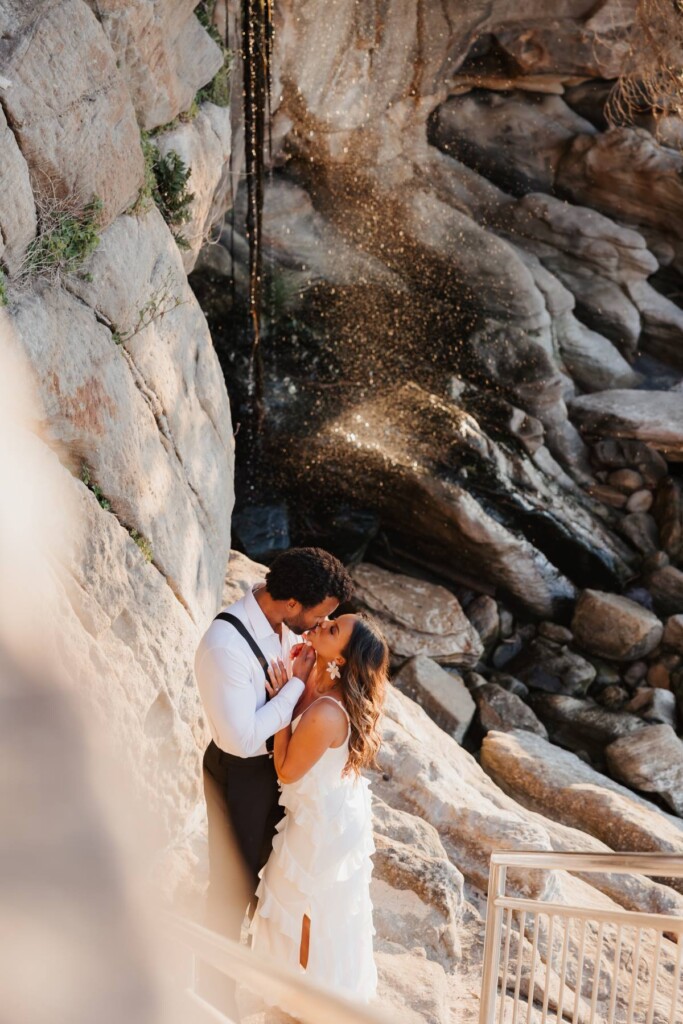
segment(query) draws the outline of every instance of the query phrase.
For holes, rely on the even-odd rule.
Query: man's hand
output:
[[[292,675],[300,679],[306,683],[316,660],[316,655],[314,650],[310,645],[305,644],[294,660],[292,667]]]

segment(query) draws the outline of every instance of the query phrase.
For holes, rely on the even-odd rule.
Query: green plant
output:
[[[8,300],[6,284],[6,279],[4,271],[0,267],[0,307],[8,306]]]
[[[145,169],[144,181],[135,204],[127,211],[132,215],[137,216],[144,215],[154,202],[171,229],[176,228],[190,219],[190,205],[194,198],[194,193],[190,191],[187,185],[191,172],[180,155],[173,149],[162,157],[151,133],[141,132],[141,140]],[[190,244],[180,232],[172,231],[179,248],[188,249]]]
[[[130,529],[129,532],[131,537],[140,550],[147,562],[152,562],[153,558],[153,551],[151,543],[145,536],[135,529]]]
[[[44,200],[39,203],[39,231],[29,244],[19,276],[42,276],[55,277],[63,273],[72,273],[78,270],[99,245],[101,213],[103,208],[102,200],[95,195],[79,212],[69,208],[74,200]]]
[[[154,164],[154,171],[156,182],[156,187],[153,194],[155,201],[167,224],[171,227],[177,227],[190,219],[189,207],[194,198],[194,193],[190,192],[187,185],[191,172],[180,155],[175,150],[171,150],[164,156],[157,155]]]
[[[94,482],[90,468],[85,461],[82,465],[81,476],[81,480],[95,496],[102,509],[106,511],[112,511],[112,506],[110,502],[103,493],[99,485]]]
[[[223,63],[212,80],[198,91],[195,100],[197,104],[204,102],[210,102],[218,106],[228,106],[230,102],[230,84],[233,54],[226,46],[224,41],[213,20],[216,0],[201,0],[195,11],[197,18],[208,33],[220,48],[223,55]]]
[[[163,317],[187,301],[179,298],[173,290],[172,270],[168,269],[160,284],[152,292],[148,300],[138,311],[138,320],[130,330],[124,331],[117,327],[112,327],[112,339],[116,345],[122,345],[149,325],[154,321]]]

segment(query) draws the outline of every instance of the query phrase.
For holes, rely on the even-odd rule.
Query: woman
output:
[[[375,995],[377,978],[372,945],[372,906],[369,893],[373,845],[369,788],[359,771],[374,763],[380,744],[378,725],[388,670],[388,646],[376,624],[366,616],[349,614],[323,622],[305,636],[316,653],[316,662],[290,725],[274,736],[274,760],[282,791],[280,802],[286,809],[257,891],[259,901],[252,925],[253,949],[303,972],[325,988],[367,1002]],[[271,690],[274,694],[289,678],[281,661],[270,668]]]

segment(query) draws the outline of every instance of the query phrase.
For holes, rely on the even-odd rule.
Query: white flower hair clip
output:
[[[340,677],[340,670],[339,666],[336,661],[332,661],[327,664],[326,669],[332,679],[336,679]]]

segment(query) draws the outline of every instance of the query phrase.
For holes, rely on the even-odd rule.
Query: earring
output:
[[[332,680],[336,679],[340,677],[340,671],[339,666],[336,661],[332,661],[327,664],[326,669]]]

